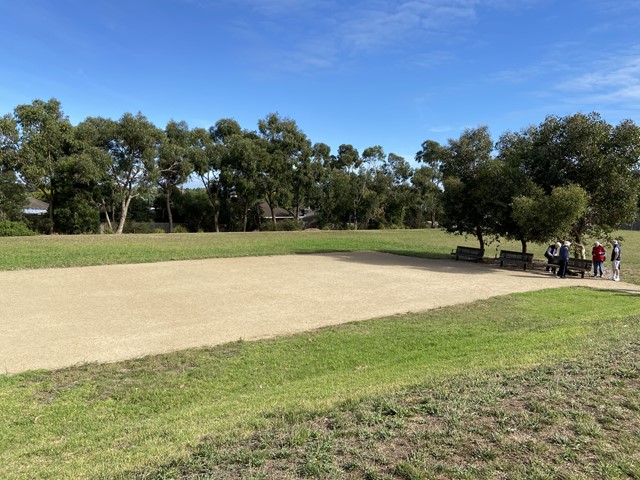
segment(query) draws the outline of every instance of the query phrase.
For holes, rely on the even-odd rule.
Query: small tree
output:
[[[588,207],[573,224],[570,234],[574,243],[582,244],[584,236],[606,236],[622,224],[635,218],[637,211],[639,188],[637,173],[640,163],[640,128],[628,119],[615,127],[602,120],[597,113],[561,117],[549,116],[538,127],[531,127],[521,132],[521,141],[527,144],[527,155],[523,156],[520,167],[533,182],[538,185],[548,194],[556,187],[574,184],[580,186],[588,194]]]
[[[158,159],[158,184],[164,195],[169,223],[169,233],[173,233],[172,195],[179,185],[185,183],[193,171],[193,167],[189,159],[190,153],[189,149],[191,144],[192,135],[186,122],[177,122],[170,120],[166,127],[160,143]]]
[[[35,100],[30,104],[20,105],[15,108],[14,114],[19,130],[18,172],[30,190],[38,190],[49,203],[50,233],[54,232],[55,224],[54,214],[56,193],[53,181],[58,163],[73,152],[73,128],[69,121],[64,115],[59,101],[53,98],[46,102],[39,100]]]
[[[539,187],[535,188],[533,193],[529,196],[518,196],[513,199],[513,219],[521,229],[523,242],[530,241],[541,243],[569,237],[573,225],[586,211],[588,203],[588,195],[580,186],[572,185],[565,187],[558,187],[553,190],[550,195],[545,195],[543,190]]]
[[[6,115],[0,118],[0,222],[10,220],[17,220],[21,218],[22,214],[22,210],[26,203],[26,196],[24,187],[22,183],[18,181],[15,173],[15,169],[17,165],[18,141],[19,136],[16,121],[10,115]]]
[[[417,158],[431,167],[438,170],[443,186],[442,202],[444,213],[443,227],[450,233],[474,235],[478,240],[481,249],[485,248],[487,237],[497,236],[497,220],[495,204],[496,193],[500,188],[499,170],[491,155],[493,144],[487,127],[483,126],[475,129],[467,129],[457,140],[449,139],[448,146],[444,147],[433,141],[424,141],[422,151],[418,152]]]
[[[417,210],[425,213],[429,219],[431,228],[436,228],[438,215],[442,210],[442,191],[437,182],[438,176],[435,169],[426,165],[418,168],[414,171],[411,180],[411,188],[415,198],[414,202]]]

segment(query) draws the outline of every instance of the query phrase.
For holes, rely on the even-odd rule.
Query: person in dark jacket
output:
[[[558,276],[560,278],[566,278],[567,268],[569,257],[569,250],[571,243],[566,240],[559,250],[558,261],[559,265]]]
[[[612,281],[620,281],[620,274],[621,252],[621,248],[617,240],[613,240],[613,246],[611,259],[612,265]]]
[[[545,270],[548,272],[551,271],[554,275],[556,272],[556,268],[554,263],[554,259],[558,254],[559,250],[561,246],[560,242],[550,244],[544,254],[547,259],[547,266]]]

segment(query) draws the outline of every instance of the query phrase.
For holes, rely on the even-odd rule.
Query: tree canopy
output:
[[[443,144],[427,138],[415,156],[416,168],[404,158],[375,144],[360,150],[345,141],[333,152],[327,143],[313,143],[293,119],[272,112],[257,121],[255,130],[245,129],[233,118],[222,118],[208,128],[190,128],[185,121],[171,120],[160,130],[141,113],[125,113],[117,120],[91,116],[73,127],[56,99],[17,106],[13,112],[0,117],[0,221],[21,219],[27,193],[49,203],[47,230],[63,233],[86,233],[98,231],[102,223],[115,233],[123,233],[130,221],[166,220],[172,232],[175,220],[193,230],[231,231],[281,227],[275,212],[286,212],[291,228],[299,228],[301,216],[314,211],[313,226],[333,228],[413,228],[439,225],[451,233],[474,236],[482,247],[500,237],[519,240],[525,252],[529,243],[567,238],[579,243],[590,237],[607,238],[615,228],[636,218],[640,201],[640,128],[628,119],[612,127],[596,113],[548,117],[542,122],[515,132],[504,132],[494,144],[487,126],[472,127]],[[195,194],[184,186],[198,178],[203,188]]]

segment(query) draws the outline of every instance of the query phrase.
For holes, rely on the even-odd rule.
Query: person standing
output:
[[[569,248],[571,243],[566,240],[559,250],[558,258],[559,262],[559,266],[558,275],[559,278],[566,278],[566,275],[569,257]]]
[[[621,248],[617,240],[613,240],[613,246],[611,259],[612,265],[612,281],[620,281],[620,274],[621,252]]]
[[[558,242],[553,244],[550,244],[544,254],[547,259],[547,266],[545,270],[548,272],[551,271],[554,275],[556,272],[556,268],[554,263],[554,259],[558,254],[561,244]]]
[[[592,251],[592,258],[594,271],[593,276],[596,277],[598,276],[602,278],[604,273],[604,262],[606,259],[606,251],[603,245],[596,241],[593,246]]]

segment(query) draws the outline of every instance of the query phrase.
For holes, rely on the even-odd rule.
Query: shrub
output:
[[[123,229],[123,233],[132,234],[148,234],[153,233],[154,229],[152,222],[147,222],[127,221]]]
[[[260,226],[259,230],[262,231],[267,231],[271,232],[272,231],[276,231],[276,225],[271,221],[264,221]]]
[[[32,236],[37,234],[31,230],[22,222],[4,221],[0,223],[0,237],[21,236]]]
[[[45,214],[41,215],[25,215],[25,217],[22,221],[27,227],[30,230],[36,233],[44,234],[48,234],[51,230],[52,225],[53,225],[49,216]]]
[[[295,231],[302,230],[304,226],[304,222],[300,220],[288,219],[283,219],[285,220],[278,221],[276,225],[278,231]]]
[[[304,226],[304,222],[299,220],[289,219],[281,219],[274,225],[272,221],[268,220],[265,221],[261,224],[260,229],[262,231],[294,231],[303,230]]]
[[[188,233],[188,229],[181,225],[174,226],[173,233]]]

